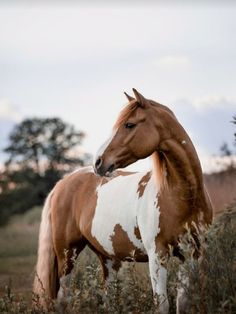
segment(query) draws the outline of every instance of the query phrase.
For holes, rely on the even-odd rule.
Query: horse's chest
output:
[[[93,219],[91,233],[107,253],[113,256],[122,255],[122,256],[135,254],[135,252],[146,253],[146,242],[152,240],[158,232],[159,228],[159,213],[157,195],[157,189],[152,178],[142,186],[142,193],[140,193],[140,182],[145,174],[137,174],[128,176],[118,176],[107,183],[98,187],[97,192],[97,202]]]

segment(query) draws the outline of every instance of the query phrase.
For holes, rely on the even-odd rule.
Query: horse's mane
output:
[[[158,186],[159,184],[160,189],[167,186],[166,173],[166,168],[165,163],[159,152],[156,151],[151,155],[152,159],[153,169],[155,177],[157,181]]]
[[[120,114],[117,119],[113,128],[115,130],[117,129],[126,122],[129,117],[133,111],[135,111],[138,106],[138,104],[136,100],[134,100],[136,99],[132,100],[121,110]]]

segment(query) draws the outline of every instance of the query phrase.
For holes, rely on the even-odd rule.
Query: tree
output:
[[[78,149],[85,136],[83,132],[75,130],[73,126],[68,124],[57,118],[43,119],[35,118],[33,119],[27,119],[15,126],[9,137],[9,144],[4,151],[9,154],[6,164],[5,170],[0,175],[0,225],[6,223],[8,219],[12,214],[21,213],[31,208],[36,205],[42,205],[49,192],[55,184],[62,176],[66,172],[71,170],[75,167],[81,166],[89,162],[91,159],[89,154],[81,154]]]
[[[229,147],[227,143],[225,142],[221,145],[220,149],[222,157],[223,156],[231,156],[232,154],[232,152]]]
[[[17,163],[20,167],[25,166],[34,168],[37,173],[40,173],[40,168],[58,169],[62,169],[66,165],[83,165],[85,161],[86,156],[73,157],[70,155],[74,149],[80,145],[84,137],[84,133],[80,131],[75,131],[74,127],[64,122],[58,118],[51,118],[43,119],[36,118],[32,119],[27,119],[15,126],[9,137],[10,145],[3,150],[8,153],[9,157],[6,163],[8,166]]]
[[[233,118],[232,124],[233,122],[236,126],[236,114]],[[234,144],[236,144],[236,131],[234,134],[235,140]]]
[[[223,157],[227,157],[226,161],[224,158],[220,163],[219,161],[219,165],[223,166],[227,171],[231,171],[231,170],[236,168],[236,154],[235,150],[230,148],[228,144],[229,143],[224,142],[221,146],[220,148],[221,156]],[[236,133],[234,133],[234,140],[233,145],[236,146]],[[236,125],[236,116],[234,116],[232,121],[231,122]]]

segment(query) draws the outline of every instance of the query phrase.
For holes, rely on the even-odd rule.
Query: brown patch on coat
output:
[[[180,239],[186,232],[186,226],[188,226],[196,245],[195,248],[194,257],[198,255],[199,247],[199,243],[195,226],[210,224],[211,220],[212,211],[210,203],[203,186],[202,179],[201,169],[195,155],[192,147],[185,147],[185,150],[176,140],[166,141],[164,149],[166,150],[163,156],[163,168],[167,171],[167,176],[160,192],[158,196],[158,205],[160,209],[160,216],[159,220],[160,232],[156,238],[156,251],[161,255],[168,255],[168,245],[172,246],[174,255],[178,256],[183,261],[183,255],[182,255],[178,245]],[[155,157],[152,162],[156,162]],[[154,165],[154,169],[159,167]],[[183,138],[187,138],[186,134]],[[199,215],[202,211],[203,215]]]
[[[135,226],[134,231],[134,233],[137,239],[141,240],[141,237],[139,229],[137,226]]]
[[[108,177],[102,177],[101,180],[100,186],[101,186],[107,183],[112,179]]]
[[[133,174],[137,172],[132,172],[120,170],[116,170],[118,171],[114,171],[110,177],[101,177],[101,181],[100,186],[104,185],[104,184],[108,183],[113,179],[119,176],[128,176]]]
[[[123,260],[132,260],[136,261],[145,262],[147,261],[147,257],[140,249],[136,247],[130,239],[127,233],[122,227],[120,224],[116,224],[114,228],[114,232],[113,233],[110,237],[113,245],[113,249],[115,254],[116,259]]]
[[[118,170],[115,172],[116,176],[115,174],[116,178],[118,176],[127,176],[137,173],[137,172],[126,171],[120,170]]]
[[[151,171],[147,172],[145,176],[144,175],[140,181],[139,180],[137,192],[139,194],[139,198],[141,198],[143,195],[148,182],[149,182],[149,181],[151,177]]]

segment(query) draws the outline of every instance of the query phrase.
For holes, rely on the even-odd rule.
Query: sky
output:
[[[109,136],[113,125],[121,109],[127,102],[123,92],[132,93],[133,86],[146,97],[166,105],[171,108],[192,139],[200,158],[204,170],[209,171],[215,167],[210,156],[218,154],[220,146],[225,142],[232,146],[235,126],[230,122],[236,113],[236,6],[230,1],[201,1],[195,2],[173,1],[164,2],[146,1],[144,5],[140,2],[90,2],[73,1],[43,2],[19,2],[0,1],[0,149],[6,146],[9,133],[13,126],[28,117],[59,117],[87,134],[82,149],[95,155],[99,147]],[[4,161],[5,155],[0,152],[0,162]],[[144,167],[140,162],[137,169]]]

